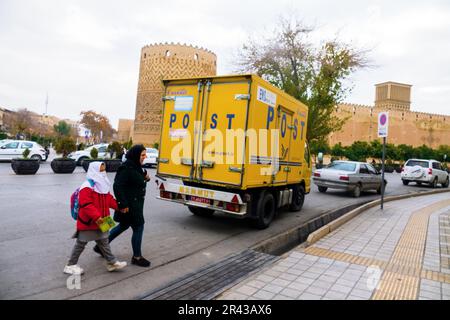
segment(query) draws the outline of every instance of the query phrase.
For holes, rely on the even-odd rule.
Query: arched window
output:
[[[170,50],[167,50],[165,54],[166,57],[170,57],[171,53]]]
[[[196,52],[194,55],[194,60],[197,61],[199,60],[199,56]]]

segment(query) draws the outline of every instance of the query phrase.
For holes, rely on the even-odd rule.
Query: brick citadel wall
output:
[[[389,132],[388,143],[392,143],[396,145],[403,144],[411,145],[415,147],[420,146],[424,144],[433,148],[437,148],[441,145],[450,145],[450,116],[444,115],[417,112],[405,110],[389,110],[382,108],[361,105],[349,104],[341,104],[336,107],[336,115],[341,118],[348,118],[348,119],[341,131],[331,134],[329,138],[329,142],[331,146],[340,142],[345,146],[351,145],[355,141],[365,141],[369,142],[378,138],[377,131],[378,112],[389,111]]]

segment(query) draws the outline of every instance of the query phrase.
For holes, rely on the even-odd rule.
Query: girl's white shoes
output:
[[[75,275],[80,275],[84,274],[84,270],[82,268],[77,265],[66,265],[64,269],[64,273],[66,274]],[[110,273],[111,272],[122,269],[127,266],[127,262],[124,262],[118,261],[112,264],[107,263],[107,269]]]
[[[66,274],[75,275],[82,275],[84,272],[84,270],[80,267],[77,265],[66,265],[64,269],[64,273]]]

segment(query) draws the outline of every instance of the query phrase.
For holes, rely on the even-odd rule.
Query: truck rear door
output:
[[[158,170],[159,174],[167,175],[184,178],[191,178],[194,173],[194,125],[199,116],[199,108],[202,102],[202,81],[196,80],[189,80],[187,81],[174,81],[166,83],[166,91],[163,99],[164,103],[163,112],[163,122],[161,134],[161,149],[159,153]]]
[[[196,177],[199,181],[241,186],[245,157],[245,135],[250,91],[251,79],[247,78],[227,79],[219,79],[207,82],[205,89],[202,114],[203,134],[203,139],[198,149]]]
[[[275,173],[273,182],[274,184],[287,182],[290,170],[292,170],[290,165],[291,153],[290,146],[293,127],[292,123],[293,117],[293,113],[285,109],[281,106],[279,106],[277,111],[278,115],[277,124],[277,128],[279,132],[278,151],[278,163],[278,171]]]

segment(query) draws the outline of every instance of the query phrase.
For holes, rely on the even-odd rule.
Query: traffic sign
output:
[[[389,113],[387,112],[380,112],[378,116],[378,137],[382,138],[386,138],[388,135],[389,117]]]

